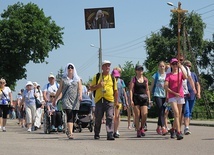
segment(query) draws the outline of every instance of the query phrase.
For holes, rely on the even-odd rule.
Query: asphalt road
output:
[[[18,126],[16,120],[8,120],[7,132],[0,131],[0,155],[70,155],[74,154],[79,155],[144,155],[166,155],[170,154],[177,155],[210,155],[214,154],[214,127],[200,126],[191,126],[192,135],[184,136],[184,139],[179,141],[175,139],[171,139],[169,135],[163,136],[157,135],[155,131],[156,127],[156,123],[148,123],[148,130],[145,137],[141,138],[136,138],[136,132],[134,129],[130,130],[127,129],[127,121],[122,121],[119,129],[121,136],[114,141],[106,141],[106,134],[105,125],[102,125],[101,136],[101,140],[93,140],[93,131],[92,133],[87,129],[83,129],[82,133],[74,133],[75,140],[68,140],[65,134],[59,133],[44,134],[42,129],[38,130],[34,132],[28,133],[27,129],[23,129]]]

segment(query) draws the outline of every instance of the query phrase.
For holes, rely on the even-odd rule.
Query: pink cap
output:
[[[172,58],[170,62],[171,65],[173,62],[177,62],[179,61],[175,58]]]
[[[113,70],[112,73],[113,76],[116,77],[120,77],[120,72],[117,70]]]

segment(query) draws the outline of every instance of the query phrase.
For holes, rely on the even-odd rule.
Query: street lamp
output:
[[[102,71],[102,67],[101,69],[102,64],[101,66],[102,60],[102,53],[101,48],[97,47],[93,44],[90,44],[91,47],[99,49],[98,51],[99,63],[98,65],[99,69],[99,73],[103,72]]]
[[[170,6],[174,6],[175,7],[173,3],[172,2],[168,2],[166,3]]]

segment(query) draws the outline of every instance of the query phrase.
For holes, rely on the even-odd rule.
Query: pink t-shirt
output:
[[[182,82],[184,78],[183,77],[183,73],[181,72],[179,72],[179,83],[178,80],[178,74],[168,73],[166,76],[165,81],[168,81],[169,85],[169,87],[172,91],[177,92],[182,96],[180,97],[184,97],[184,93],[183,89]],[[168,93],[168,97],[171,98],[176,97],[174,94],[170,93]],[[179,93],[178,90],[178,82],[179,84]]]

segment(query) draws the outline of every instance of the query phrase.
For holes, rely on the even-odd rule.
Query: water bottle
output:
[[[6,99],[2,99],[2,104],[5,105],[8,103]]]
[[[148,109],[151,109],[152,104],[153,106],[153,101],[150,101],[148,105]]]

